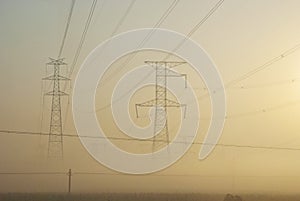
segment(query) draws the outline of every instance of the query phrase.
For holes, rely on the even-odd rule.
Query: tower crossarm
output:
[[[46,65],[66,65],[68,64],[63,61],[64,59],[65,58],[55,59],[54,59],[50,57],[49,56],[50,62],[46,63]]]
[[[135,104],[136,114],[136,115],[138,119],[139,115],[138,111],[139,107],[153,107],[157,106],[164,107],[178,107],[176,108],[182,107],[186,108],[186,104],[181,104],[176,101],[168,99],[165,100],[163,105],[161,105],[157,104],[157,100],[155,99],[154,99],[141,103]]]
[[[41,80],[55,80],[66,81],[70,81],[70,79],[66,77],[58,75],[57,76],[56,78],[54,75],[50,75],[50,76],[44,78]]]
[[[154,67],[158,65],[161,66],[166,66],[170,68],[176,67],[180,65],[186,64],[186,62],[174,61],[145,61],[145,63],[150,65]]]
[[[52,95],[61,96],[67,96],[70,95],[62,91],[57,91],[59,92],[53,91],[51,91],[44,94],[47,96],[54,96]]]
[[[170,69],[177,66],[185,64],[187,62],[169,61],[145,61],[145,63],[149,65],[155,69],[155,98],[135,105],[136,112],[137,118],[139,117],[138,108],[143,107],[155,107],[155,112],[154,129],[152,151],[154,152],[163,146],[167,145],[168,147],[169,141],[168,116],[167,107],[184,107],[186,112],[186,104],[181,104],[176,101],[168,99],[168,95],[167,84],[168,84],[167,77],[185,77],[185,86],[187,86],[186,81],[186,74],[182,74]],[[184,114],[185,117],[185,111]]]

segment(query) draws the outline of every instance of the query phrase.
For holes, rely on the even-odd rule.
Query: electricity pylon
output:
[[[172,67],[178,66],[187,63],[185,62],[161,61],[145,61],[145,63],[155,68],[156,75],[155,78],[156,79],[155,86],[155,99],[150,100],[139,104],[135,104],[137,116],[138,118],[138,107],[155,107],[155,116],[153,140],[152,149],[152,153],[163,147],[168,146],[169,142],[169,133],[168,124],[167,107],[186,107],[186,104],[181,104],[175,101],[168,99],[167,94],[167,77],[185,77],[185,88],[186,86],[186,74],[181,74],[175,71],[171,70]]]
[[[60,75],[60,70],[61,66],[67,65],[64,63],[63,58],[59,59],[48,58],[50,59],[50,62],[46,64],[52,66],[54,70],[53,74],[45,78],[42,79],[45,80],[49,80],[53,81],[53,87],[52,91],[47,92],[45,95],[52,96],[51,116],[50,123],[49,135],[48,144],[48,157],[51,158],[63,158],[63,138],[62,127],[61,96],[64,96],[69,95],[64,92],[60,90],[60,81],[69,81],[69,78],[64,77]]]

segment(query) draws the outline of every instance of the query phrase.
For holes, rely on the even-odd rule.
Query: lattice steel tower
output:
[[[63,158],[63,142],[62,123],[61,100],[61,96],[69,95],[64,92],[60,90],[60,81],[68,81],[69,79],[60,75],[60,70],[61,66],[63,66],[67,64],[63,62],[63,58],[61,59],[54,59],[50,58],[50,62],[46,64],[52,66],[54,70],[53,74],[45,78],[42,79],[45,80],[49,80],[53,81],[53,87],[52,91],[47,92],[45,95],[52,96],[51,116],[50,123],[49,135],[48,144],[48,157],[51,158]]]
[[[169,144],[169,131],[168,127],[167,108],[170,107],[179,107],[186,106],[185,104],[181,104],[175,101],[171,100],[167,98],[167,77],[185,77],[185,86],[186,84],[186,74],[181,74],[177,72],[170,69],[170,68],[184,64],[187,62],[157,61],[145,61],[145,63],[155,68],[156,75],[155,77],[156,81],[155,88],[155,99],[154,99],[141,103],[135,105],[136,107],[137,117],[138,115],[138,107],[155,107],[155,115],[154,130],[152,150],[154,152],[163,147]]]

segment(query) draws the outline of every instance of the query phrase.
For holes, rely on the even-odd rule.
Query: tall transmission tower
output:
[[[186,86],[186,82],[187,78],[186,74],[181,74],[170,69],[174,67],[187,63],[186,62],[164,61],[145,61],[145,63],[153,67],[154,67],[156,73],[155,80],[156,78],[155,87],[155,99],[154,99],[141,103],[135,105],[136,109],[137,116],[138,118],[138,107],[155,107],[155,114],[154,131],[153,138],[152,151],[154,152],[163,147],[168,146],[169,142],[169,133],[168,124],[167,107],[186,107],[186,104],[181,104],[175,101],[168,99],[167,94],[167,77],[185,77],[185,88]]]
[[[49,80],[53,82],[53,89],[45,94],[52,97],[51,115],[50,124],[48,144],[48,157],[51,158],[63,158],[63,142],[62,123],[61,100],[61,96],[64,96],[69,95],[64,92],[60,90],[60,81],[69,81],[69,78],[64,77],[60,75],[60,69],[61,67],[66,65],[63,60],[65,60],[63,58],[59,59],[48,58],[51,60],[47,64],[47,66],[53,66],[53,74],[47,77],[43,78],[43,80]]]

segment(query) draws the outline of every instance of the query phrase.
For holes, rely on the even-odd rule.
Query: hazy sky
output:
[[[237,192],[266,192],[299,193],[300,177],[300,151],[253,149],[249,148],[217,147],[209,157],[202,161],[198,160],[199,145],[193,145],[183,158],[170,167],[158,173],[144,176],[112,175],[117,173],[103,166],[93,159],[81,144],[78,138],[64,138],[64,162],[47,161],[46,157],[48,137],[38,136],[23,136],[1,133],[0,138],[0,172],[28,172],[35,171],[66,172],[70,167],[75,172],[103,172],[109,175],[73,175],[73,190],[79,192]],[[1,66],[0,81],[1,98],[0,111],[0,130],[11,130],[41,132],[49,132],[50,97],[42,98],[42,94],[50,89],[48,83],[42,83],[42,78],[52,73],[51,68],[46,69],[45,65],[49,57],[57,57],[63,34],[70,5],[70,0],[0,0],[0,41],[1,47],[0,62]],[[190,37],[205,49],[216,65],[224,82],[228,83],[257,68],[300,43],[300,1],[296,0],[225,0],[222,6]],[[300,114],[300,77],[299,62],[300,51],[296,51],[255,74],[226,88],[227,108],[227,117],[220,143],[227,144],[300,148],[299,122]],[[123,16],[131,0],[98,0],[86,39],[72,75],[72,85],[82,62],[97,45],[110,37]],[[67,188],[67,175],[0,175],[0,192],[23,191],[55,191],[64,192]],[[181,0],[160,27],[186,34],[204,17],[217,1],[213,0]],[[137,0],[115,34],[134,29],[153,27],[174,0]],[[72,63],[92,1],[77,0],[75,6],[62,56],[66,58],[66,63]],[[109,103],[113,87],[122,75],[147,59],[163,59],[164,53],[146,51],[141,53],[125,68],[113,76],[108,83],[98,88],[95,107],[100,108]],[[195,93],[199,99],[199,106],[203,116],[196,141],[203,141],[209,124],[210,108],[209,99],[200,99],[206,92],[203,84],[190,67],[186,65],[177,69],[193,80]],[[77,135],[72,118],[71,95],[69,105],[67,97],[63,99],[64,133]],[[115,135],[122,135],[115,127],[111,118],[110,108],[97,112],[100,123],[106,124],[106,129],[116,130]],[[152,96],[152,88],[140,92],[147,98]],[[127,148],[133,146],[128,142],[118,142],[120,147]],[[118,69],[120,62],[112,65],[112,69]],[[70,87],[67,87],[68,93],[71,94]],[[139,148],[140,144],[132,147]],[[141,100],[137,94],[136,99]],[[111,76],[108,71],[106,76]]]

